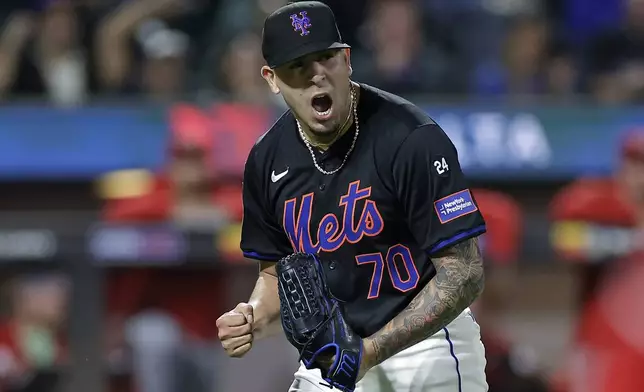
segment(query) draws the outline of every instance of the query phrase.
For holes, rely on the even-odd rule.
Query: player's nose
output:
[[[314,61],[313,61],[310,66],[311,78],[312,82],[317,85],[326,79],[326,70],[324,66],[320,62]]]

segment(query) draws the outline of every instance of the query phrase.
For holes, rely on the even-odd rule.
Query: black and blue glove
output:
[[[357,378],[359,373],[362,356],[362,339],[348,326],[343,317],[341,304],[331,293],[327,285],[321,262],[318,255],[306,253],[295,253],[280,260],[276,266],[282,325],[288,341],[300,352],[300,359],[308,369],[317,368],[321,370],[322,376],[329,386],[348,392],[354,391]]]

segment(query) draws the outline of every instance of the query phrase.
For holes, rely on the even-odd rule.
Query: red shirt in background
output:
[[[611,261],[605,274],[587,302],[583,306],[568,359],[553,381],[552,390],[558,392],[589,392],[644,391],[644,298],[641,293],[644,282],[644,255],[635,251]],[[624,201],[616,184],[610,179],[581,179],[561,190],[552,201],[550,212],[552,222],[582,222],[603,227],[630,228],[635,227],[635,210]],[[584,263],[585,252],[559,248],[559,257]]]
[[[590,178],[578,180],[563,188],[553,199],[550,205],[550,219],[555,222],[560,221],[581,221],[594,224],[619,227],[631,227],[635,225],[635,214],[632,206],[625,202],[621,192],[614,180],[609,178]]]
[[[480,211],[486,221],[487,231],[480,239],[481,247],[484,254],[485,258],[496,264],[506,264],[516,262],[519,255],[519,250],[521,246],[522,227],[523,223],[522,212],[518,203],[509,196],[500,192],[483,189],[473,189],[473,193],[477,202]]]
[[[554,382],[553,391],[562,392],[593,392],[644,391],[644,296],[642,296],[642,286],[644,282],[644,254],[633,255],[624,261],[624,265],[612,271],[596,295],[595,299],[586,305],[580,319],[573,348],[563,371]]]
[[[241,221],[243,210],[241,192],[241,175],[248,152],[257,139],[263,132],[272,119],[272,113],[265,108],[236,105],[215,105],[207,109],[185,104],[174,105],[169,114],[171,137],[170,154],[187,146],[201,148],[206,154],[206,161],[214,177],[234,179],[224,184],[218,184],[212,195],[212,202],[226,212],[233,221]],[[159,307],[172,313],[180,320],[187,332],[199,337],[210,338],[216,336],[215,319],[224,312],[225,278],[222,271],[155,268],[114,269],[109,272],[108,295],[108,310],[113,314],[130,315],[146,307]],[[142,196],[110,200],[105,204],[104,219],[110,222],[165,222],[170,220],[174,203],[172,183],[161,174],[155,179],[152,191]],[[231,250],[223,250],[229,254]]]
[[[174,202],[171,182],[161,174],[154,178],[153,186],[149,193],[136,197],[108,200],[104,208],[103,217],[107,222],[164,222],[170,219]],[[218,185],[216,190],[212,194],[212,202],[230,215],[230,219],[240,221],[243,214],[243,209],[241,193],[241,179],[238,184],[231,183]]]
[[[224,272],[219,269],[151,268],[111,268],[108,273],[108,312],[113,315],[128,316],[146,308],[160,308],[174,315],[188,334],[199,338],[210,339],[216,336],[215,320],[224,312],[226,289]],[[148,194],[137,197],[111,200],[106,203],[103,217],[110,222],[165,222],[170,220],[173,203],[172,191],[169,181],[160,176],[156,181],[154,189]],[[241,192],[233,187],[213,195],[213,202],[219,205],[226,204],[223,208],[241,216]]]

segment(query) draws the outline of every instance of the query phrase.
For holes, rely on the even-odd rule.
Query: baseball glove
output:
[[[280,260],[276,266],[281,313],[282,326],[288,340],[300,352],[300,359],[308,369],[317,368],[321,370],[323,379],[327,382],[329,387],[334,387],[342,391],[350,392],[354,390],[360,367],[362,352],[362,340],[345,322],[339,302],[332,295],[327,285],[322,265],[317,255],[305,253],[295,253]]]

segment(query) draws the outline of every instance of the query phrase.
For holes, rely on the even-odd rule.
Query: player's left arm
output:
[[[431,336],[446,326],[468,307],[482,293],[485,281],[483,263],[477,237],[486,231],[484,220],[469,189],[459,164],[456,149],[447,136],[437,124],[423,126],[413,131],[401,145],[393,161],[393,181],[398,197],[405,212],[409,228],[422,248],[428,253],[436,271],[435,276],[418,292],[409,305],[380,330],[364,340],[364,361],[367,368],[374,366],[401,351]]]
[[[418,343],[439,331],[450,323],[482,293],[484,286],[484,275],[482,259],[477,238],[471,238],[445,249],[434,256],[432,260],[436,269],[436,275],[416,296],[406,308],[380,330],[364,341],[365,353],[364,359],[368,367],[374,366],[401,351]]]

